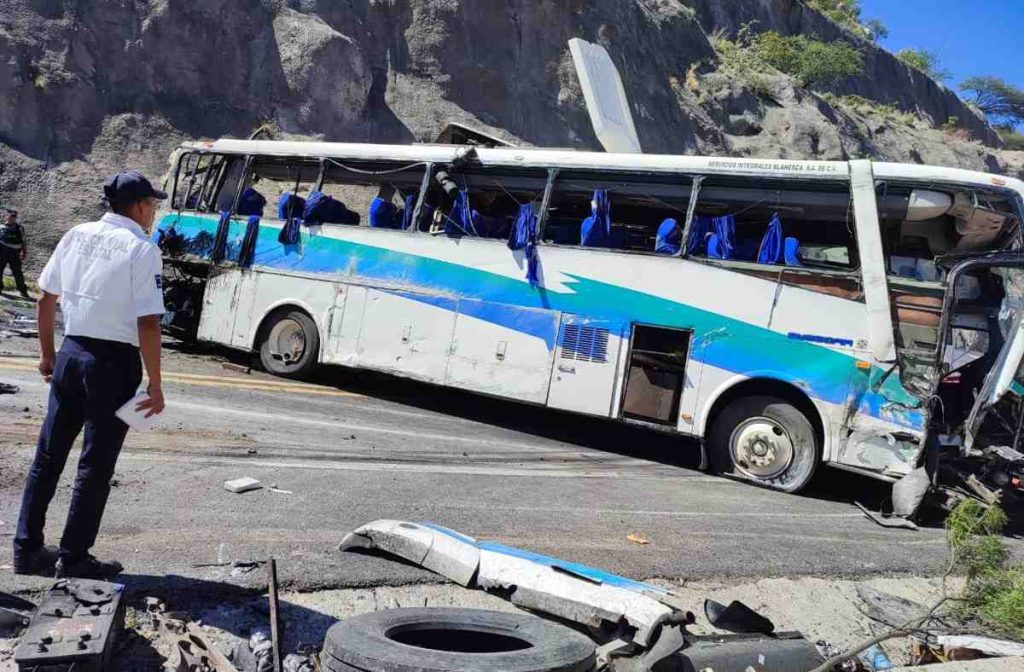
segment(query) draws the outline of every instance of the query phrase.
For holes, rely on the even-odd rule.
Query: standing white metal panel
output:
[[[448,385],[493,395],[542,404],[547,398],[555,340],[559,329],[559,313],[541,309],[533,309],[460,298],[446,380]]]
[[[573,38],[568,42],[595,134],[607,152],[642,153],[630,107],[618,70],[603,46],[593,44],[579,38]]]
[[[197,336],[198,340],[212,342],[226,345],[230,344],[234,326],[236,297],[241,276],[241,272],[237,270],[219,272],[215,269],[214,274],[209,277],[204,291],[202,311]]]
[[[876,361],[882,363],[896,362],[894,331],[887,278],[887,266],[882,241],[871,161],[865,160],[850,161],[850,171],[857,239],[867,313],[869,347]]]
[[[230,345],[246,349],[252,347],[251,335],[257,326],[261,317],[255,314],[259,292],[260,280],[263,274],[256,271],[248,270],[239,272],[238,284],[234,311],[232,315],[234,319],[232,335]]]
[[[353,366],[358,365],[359,340],[362,328],[365,308],[369,289],[363,286],[339,284],[335,301],[333,322],[328,339],[330,343],[325,351],[326,362]]]
[[[360,366],[408,376],[434,383],[444,383],[455,320],[456,300],[448,297],[400,291],[392,292],[369,288],[359,338],[356,359]]]
[[[549,407],[605,417],[611,417],[613,413],[619,354],[622,343],[622,324],[593,319],[577,315],[563,314],[555,356],[548,399]]]

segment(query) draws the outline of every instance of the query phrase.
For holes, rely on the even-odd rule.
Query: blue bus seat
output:
[[[278,200],[277,209],[277,218],[285,220],[295,217],[300,217],[305,209],[306,200],[294,193],[290,192],[286,192],[281,194]]]
[[[369,207],[369,226],[373,228],[398,228],[402,224],[397,207],[392,203],[380,197],[374,198]]]
[[[314,191],[309,194],[301,217],[306,225],[332,223],[337,224],[356,225],[360,224],[360,215],[347,209],[343,203],[320,191]]]
[[[799,242],[797,238],[793,237],[786,237],[784,243],[784,254],[785,266],[801,267],[802,265],[799,259]]]
[[[655,252],[659,254],[672,255],[676,255],[680,252],[682,232],[676,219],[672,218],[665,218],[659,226],[656,236],[655,243]]]
[[[761,242],[757,255],[757,262],[761,264],[769,264],[774,265],[779,263],[783,256],[783,232],[781,220],[776,212],[772,217]]]
[[[257,191],[251,187],[247,187],[240,196],[237,214],[239,215],[250,216],[254,215],[262,217],[266,203],[265,197]]]

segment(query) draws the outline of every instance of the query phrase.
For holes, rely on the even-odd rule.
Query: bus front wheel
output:
[[[732,475],[768,487],[787,492],[797,492],[809,483],[820,460],[821,450],[820,441],[810,420],[801,410],[785,399],[769,396],[752,396],[733,400],[714,418],[707,435],[707,445],[712,468],[716,473]]]
[[[277,376],[299,379],[308,377],[316,367],[319,353],[319,335],[315,322],[305,313],[298,310],[283,310],[271,316],[262,332],[263,337],[259,348],[260,360],[265,370]]]

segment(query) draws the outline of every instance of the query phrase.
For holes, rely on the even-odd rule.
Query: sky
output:
[[[863,20],[878,18],[888,27],[890,36],[880,44],[894,53],[903,48],[925,48],[938,54],[940,67],[953,75],[945,84],[955,90],[961,81],[971,76],[988,75],[998,76],[1024,89],[1024,0],[872,0],[861,0]]]

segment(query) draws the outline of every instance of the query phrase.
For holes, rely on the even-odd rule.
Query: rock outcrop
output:
[[[37,266],[65,228],[99,210],[99,185],[104,174],[129,166],[162,175],[171,149],[185,138],[244,136],[268,122],[288,134],[335,140],[394,142],[432,140],[447,121],[467,122],[518,143],[598,149],[566,43],[576,36],[605,45],[621,70],[643,147],[658,152],[833,159],[867,156],[1019,174],[1024,158],[998,150],[998,139],[983,118],[944,87],[794,0],[141,0],[124,1],[0,0],[0,201],[21,208],[35,242],[32,262]],[[761,30],[853,41],[863,54],[864,73],[814,93],[779,74],[760,92],[720,72],[711,34],[734,34],[747,23]],[[907,123],[835,103],[854,94],[916,116]],[[958,120],[955,133],[935,129],[953,116]]]

